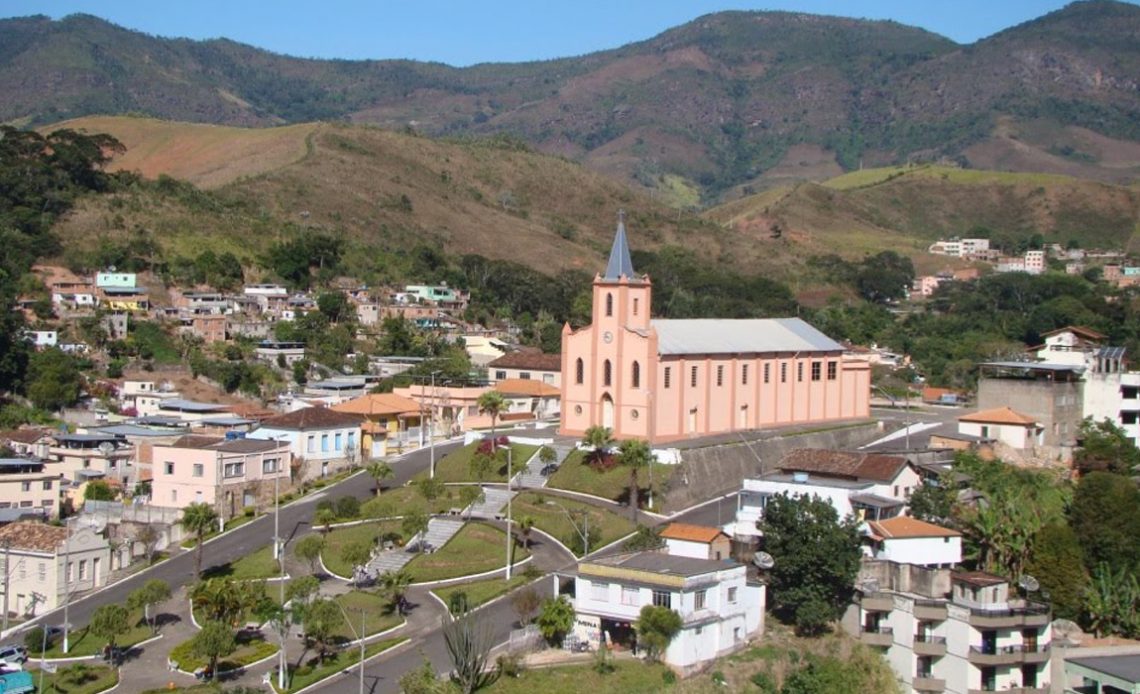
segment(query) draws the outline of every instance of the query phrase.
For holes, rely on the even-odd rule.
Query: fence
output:
[[[531,624],[521,629],[515,629],[511,631],[507,643],[509,652],[514,653],[519,653],[537,650],[543,645],[544,641],[536,625]]]

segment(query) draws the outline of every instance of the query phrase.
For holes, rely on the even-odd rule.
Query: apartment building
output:
[[[0,528],[0,575],[8,575],[7,587],[10,593],[7,602],[10,611],[22,616],[30,617],[54,610],[62,604],[67,592],[73,596],[105,585],[110,565],[110,549],[107,541],[88,527],[69,528],[36,522],[14,522]],[[4,583],[0,581],[0,599],[3,598]]]
[[[511,379],[534,380],[556,387],[561,387],[561,354],[549,354],[534,350],[518,350],[504,355],[488,363],[488,379],[493,385],[497,382]]]
[[[704,663],[743,647],[750,637],[763,631],[765,600],[764,585],[747,581],[745,565],[731,561],[716,561],[652,552],[636,552],[596,558],[579,562],[575,576],[574,602],[576,614],[573,636],[595,647],[601,642],[630,646],[637,640],[634,627],[643,605],[667,606],[682,617],[682,628],[663,655],[663,662],[684,673],[696,671]]]
[[[58,471],[48,470],[42,460],[23,458],[0,458],[0,522],[14,520],[33,515],[47,520],[59,517],[60,493],[62,480]]]
[[[101,478],[125,487],[138,481],[134,463],[135,453],[134,446],[121,435],[97,433],[56,434],[47,452],[48,468],[56,471],[69,481],[78,484],[92,479]]]

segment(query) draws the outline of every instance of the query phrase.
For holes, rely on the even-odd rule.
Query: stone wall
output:
[[[746,440],[724,441],[711,446],[683,448],[680,452],[682,461],[674,471],[665,491],[664,512],[671,513],[740,489],[743,479],[758,476],[763,472],[773,469],[775,463],[795,448],[854,449],[882,435],[877,422],[866,422],[823,430],[784,430],[754,433]]]

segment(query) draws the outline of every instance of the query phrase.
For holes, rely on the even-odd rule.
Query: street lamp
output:
[[[286,442],[281,438],[272,439],[278,443],[278,450],[274,452],[280,457],[275,458],[274,477],[274,503],[275,507],[274,518],[273,557],[277,560],[280,575],[279,586],[279,599],[282,611],[284,610],[285,600],[285,572],[283,548],[280,536],[280,501],[279,488],[281,467],[280,446]],[[285,657],[286,641],[286,629],[279,629],[278,688],[284,691],[286,684],[286,661]]]
[[[64,572],[65,588],[64,601],[63,630],[63,652],[65,655],[69,653],[69,634],[70,630],[69,613],[69,607],[71,588],[72,583],[71,578],[70,542],[71,526],[71,522],[75,518],[65,518],[65,522],[66,534],[65,538],[64,561]]]
[[[434,480],[435,466],[435,443],[434,438],[435,400],[435,377],[441,372],[437,370],[431,372],[431,406],[429,409],[429,437],[430,459],[429,477]]]
[[[589,553],[589,517],[588,512],[583,511],[583,528],[579,528],[572,515],[564,506],[555,502],[549,502],[561,509],[568,519],[577,534],[582,538],[583,544],[583,558]]]
[[[353,632],[353,635],[357,637],[360,645],[360,656],[359,693],[363,694],[364,690],[365,646],[365,609],[361,608],[361,631],[357,633],[353,624],[343,607],[338,601],[333,600],[342,613],[346,623]]]
[[[511,494],[512,450],[508,444],[507,453],[508,463],[507,486],[508,495],[506,527],[506,560],[505,577],[508,582],[511,578],[512,560],[512,550],[513,538],[511,532],[511,506],[512,498]]]

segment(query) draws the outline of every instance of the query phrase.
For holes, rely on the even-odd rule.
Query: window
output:
[[[653,590],[653,605],[661,607],[671,608],[671,593],[667,591]]]
[[[41,506],[44,507],[53,507],[54,505],[54,500],[52,499],[46,499],[41,501]]]
[[[698,610],[706,608],[707,598],[707,590],[702,589],[695,592],[694,597],[694,609]]]
[[[631,384],[634,389],[640,388],[640,366],[638,361],[633,361],[631,369]]]
[[[27,492],[31,490],[31,482],[29,481],[24,481],[21,483],[21,487],[22,491]]]
[[[165,475],[174,475],[174,462],[165,462]]]
[[[607,602],[609,594],[609,583],[603,583],[593,582],[591,585],[591,599],[596,601]]]
[[[697,387],[698,371],[698,367],[692,365],[691,370],[691,387]]]
[[[608,387],[612,385],[612,365],[610,360],[605,360],[603,366],[603,385]]]
[[[770,364],[765,363],[763,366],[763,383],[767,385],[770,381]]]
[[[20,501],[20,507],[24,508],[28,508],[33,506],[33,502],[30,500]]]
[[[87,570],[87,560],[82,559],[79,561],[78,578],[79,580],[83,580],[86,578]]]
[[[38,562],[37,571],[38,569],[38,578],[40,582],[46,581],[46,562]]]
[[[829,361],[827,364],[827,380],[837,380],[837,361]]]
[[[576,362],[575,380],[576,384],[582,384],[584,381],[584,361],[579,357]]]
[[[639,312],[639,299],[635,297],[632,303],[632,315],[637,316]]]
[[[278,469],[278,459],[273,458],[263,460],[262,465],[263,471],[262,469],[263,474],[275,473]]]
[[[811,361],[811,379],[813,382],[821,380],[822,374],[822,367],[821,362],[817,361]]]
[[[622,586],[621,593],[621,604],[629,606],[638,606],[640,602],[640,591],[638,588],[627,586]]]
[[[724,366],[718,364],[716,374],[716,384],[719,388],[723,386],[724,374]]]
[[[192,473],[193,477],[204,477],[204,465],[200,463],[194,463],[192,469]]]
[[[727,593],[727,602],[730,604],[736,604],[737,600],[737,587],[729,587]]]
[[[334,450],[339,451],[343,450],[343,437],[342,433],[336,433],[334,436]]]
[[[607,293],[605,301],[605,315],[608,317],[613,315],[613,296],[611,293]]]
[[[355,432],[348,432],[346,442],[346,447],[349,449],[355,449]]]
[[[502,370],[496,370],[495,375],[495,380],[505,380],[507,377],[506,371]]]
[[[0,502],[0,509],[4,509],[11,508],[11,502],[3,501],[5,502]]]
[[[803,362],[797,362],[797,382],[803,382],[804,371],[803,366]]]
[[[171,491],[171,502],[173,503],[177,503],[177,490],[175,489]]]
[[[741,381],[742,385],[748,385],[748,369],[749,365],[744,363],[741,367],[741,376],[742,380]]]
[[[310,434],[307,438],[307,452],[311,453],[315,452],[316,448],[315,443],[315,436]]]
[[[321,434],[321,452],[329,452],[329,438],[328,434]]]
[[[665,389],[669,389],[671,386],[671,367],[664,367],[664,373],[663,380]]]
[[[780,382],[784,384],[787,380],[787,363],[783,361],[780,365]]]
[[[519,377],[519,379],[524,380],[530,380],[531,378],[531,373],[529,372],[520,372]]]
[[[478,405],[472,405],[468,407],[467,412],[468,416],[474,416],[478,415]]]
[[[224,465],[224,476],[227,478],[244,477],[244,462],[239,462],[237,463],[228,463]]]
[[[50,480],[44,480],[42,486],[43,490],[51,490],[52,488],[52,481]]]

